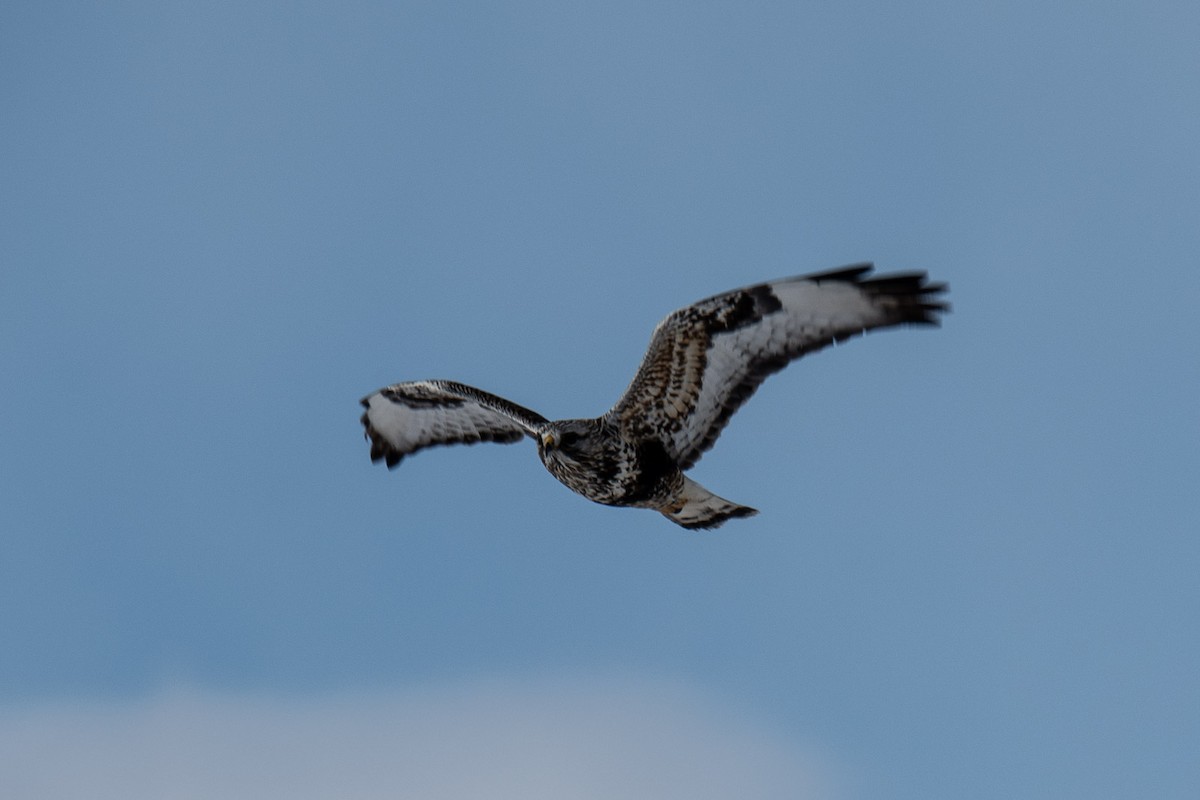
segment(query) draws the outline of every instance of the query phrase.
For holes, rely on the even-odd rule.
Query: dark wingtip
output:
[[[941,296],[950,290],[946,282],[930,283],[926,271],[913,271],[886,274],[854,281],[861,290],[874,297],[887,298],[891,303],[895,317],[892,324],[902,323],[940,327],[940,315],[950,311],[950,306]]]
[[[372,463],[385,462],[388,469],[393,469],[403,460],[404,455],[395,450],[371,425],[366,412],[359,418],[364,430],[364,436],[370,443],[369,457]],[[367,399],[363,399],[362,405],[368,406]]]
[[[938,297],[949,291],[948,283],[942,282],[930,283],[927,272],[921,271],[899,272],[867,277],[874,269],[872,262],[862,262],[823,272],[810,274],[804,277],[815,282],[836,281],[851,283],[873,296],[889,296],[897,301],[898,322],[939,326],[940,322],[938,315],[951,312],[951,305]]]

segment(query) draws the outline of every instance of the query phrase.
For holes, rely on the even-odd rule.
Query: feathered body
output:
[[[609,411],[599,418],[550,421],[530,410],[484,391],[451,381],[415,381],[388,386],[363,399],[363,423],[371,445],[371,459],[395,467],[404,456],[433,445],[490,441],[510,443],[529,435],[536,440],[543,464],[558,480],[581,495],[601,504],[655,509],[685,528],[714,528],[731,518],[754,515],[756,510],[719,498],[683,474],[712,446],[730,418],[766,378],[800,356],[871,329],[907,324],[934,325],[947,306],[939,298],[946,285],[928,283],[924,272],[866,278],[872,266],[864,264],[833,271],[768,282],[720,294],[674,312],[656,327],[645,357],[625,393]]]

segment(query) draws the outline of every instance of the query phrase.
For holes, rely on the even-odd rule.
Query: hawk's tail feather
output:
[[[661,513],[673,522],[687,529],[713,529],[720,526],[729,519],[749,517],[759,513],[756,509],[731,502],[712,493],[699,484],[684,476],[684,486],[676,500],[660,509]]]

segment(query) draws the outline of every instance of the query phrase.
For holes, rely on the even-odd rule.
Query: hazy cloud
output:
[[[183,800],[214,797],[301,800],[309,798],[374,798],[563,800],[567,798],[829,798],[835,796],[831,761],[818,751],[724,707],[694,690],[668,683],[617,681],[538,682],[486,682],[411,691],[304,699],[239,696],[176,690],[134,703],[31,709],[0,715],[0,782],[10,797]]]

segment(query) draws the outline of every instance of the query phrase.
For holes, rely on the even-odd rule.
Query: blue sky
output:
[[[1200,415],[1200,147],[1200,11],[1191,3],[605,3],[48,3],[6,7],[0,26],[0,393],[0,743],[0,782],[37,796],[209,796],[480,797],[728,797],[921,798],[1191,797],[1200,781]],[[728,287],[862,260],[950,282],[955,309],[942,329],[883,332],[807,358],[764,385],[693,474],[704,486],[763,513],[712,533],[684,534],[656,514],[591,505],[552,480],[528,444],[433,450],[390,472],[368,462],[357,398],[393,381],[440,376],[476,384],[556,418],[600,414],[627,384],[655,323],[670,310]]]

